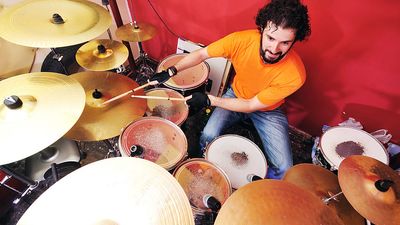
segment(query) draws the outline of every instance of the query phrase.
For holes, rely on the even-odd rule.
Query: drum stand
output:
[[[120,157],[121,156],[119,151],[114,147],[116,145],[114,144],[108,139],[105,140],[102,141],[106,144],[107,148],[108,146],[108,151],[105,157],[106,158],[116,157]]]
[[[139,57],[135,60],[138,69],[137,70],[138,76],[136,77],[136,81],[140,84],[147,82],[148,79],[154,74],[155,70],[149,65],[149,61],[150,61],[147,54],[143,49],[142,44],[141,42],[138,42],[139,52]]]

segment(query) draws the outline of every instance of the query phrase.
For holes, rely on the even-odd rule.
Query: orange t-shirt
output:
[[[235,69],[236,74],[232,83],[232,87],[237,97],[245,99],[250,99],[256,96],[260,101],[269,106],[263,110],[272,110],[284,103],[284,98],[295,92],[304,84],[306,77],[305,69],[301,59],[292,48],[289,52],[282,60],[274,64],[266,64],[263,62],[259,52],[260,46],[260,34],[258,30],[246,30],[244,31],[236,32],[226,36],[219,40],[210,44],[207,48],[209,56],[214,57],[225,57],[231,61]]]

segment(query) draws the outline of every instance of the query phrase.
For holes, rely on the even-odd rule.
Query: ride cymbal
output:
[[[0,36],[10,42],[25,46],[41,48],[52,48],[68,46],[81,43],[95,38],[105,32],[110,26],[112,22],[111,16],[107,10],[99,5],[90,1],[80,0],[28,0],[16,4],[3,10],[0,16]]]
[[[268,224],[269,225],[322,225],[343,225],[343,223],[333,210],[327,206],[319,199],[314,195],[308,191],[288,182],[277,180],[271,180],[265,179],[252,182],[243,186],[233,193],[222,206],[215,221],[214,225],[239,225],[243,224],[262,225]]]
[[[148,40],[149,40],[155,36],[157,32],[156,27],[148,23],[138,22],[134,22],[132,23],[126,24],[116,29],[116,35],[120,40],[132,42],[142,42]]]
[[[86,103],[84,111],[76,124],[65,136],[71,139],[83,141],[96,141],[103,140],[118,136],[121,132],[129,123],[138,118],[143,116],[146,110],[146,100],[127,97],[119,99],[107,104],[101,104],[111,98],[125,92],[133,89],[139,86],[136,82],[126,76],[111,72],[102,72],[87,71],[69,75],[82,85],[86,93]],[[142,89],[134,93],[142,95],[145,93]]]
[[[42,194],[28,209],[18,222],[17,225],[52,225],[56,224],[61,225],[81,224],[94,225],[125,225],[129,224],[152,225],[194,225],[193,214],[188,200],[182,188],[173,176],[161,167],[147,160],[131,157],[118,157],[97,161],[84,166],[74,171],[61,179]]]
[[[127,59],[129,55],[129,52],[126,46],[120,42],[106,39],[100,39],[91,41],[85,44],[79,48],[76,54],[76,60],[79,65],[89,70],[96,71],[104,71],[116,68],[123,64]]]
[[[80,84],[72,78],[61,74],[44,72],[37,72],[16,76],[0,81],[0,97],[1,101],[0,108],[0,165],[6,164],[20,160],[32,155],[44,149],[62,137],[67,131],[71,129],[81,115],[85,105],[85,95],[84,90]]]
[[[289,182],[298,186],[299,187],[310,191],[323,201],[330,197],[341,192],[337,176],[328,170],[316,165],[303,163],[304,164],[298,164],[290,168],[285,174],[282,180]],[[336,197],[328,202],[327,205],[333,209],[346,225],[365,225],[365,219],[355,211],[345,197],[341,194]]]
[[[373,158],[367,156],[353,155],[355,156],[350,156],[343,160],[339,167],[338,173],[339,183],[345,196],[353,207],[363,216],[375,224],[396,225],[400,224],[400,176],[392,169],[387,165]]]

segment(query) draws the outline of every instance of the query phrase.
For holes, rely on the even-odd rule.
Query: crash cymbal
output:
[[[3,10],[0,16],[0,36],[10,42],[25,46],[43,48],[52,48],[68,46],[81,43],[95,38],[105,32],[110,26],[112,21],[111,16],[107,10],[99,5],[90,1],[82,0],[28,0],[16,4]]]
[[[170,173],[161,167],[149,161],[143,159],[130,157],[119,157],[97,161],[84,166],[74,171],[61,179],[47,190],[34,202],[17,223],[19,225],[52,225],[56,224],[63,225],[79,224],[96,225],[102,224],[113,225],[135,224],[146,225],[193,225],[194,221],[190,205],[183,189]]]
[[[131,22],[133,23],[126,24],[116,29],[116,35],[120,40],[132,42],[142,42],[148,40],[149,40],[155,36],[157,32],[156,27],[148,23],[138,22]]]
[[[305,225],[318,225],[322,224],[327,225],[338,225],[343,223],[333,210],[327,206],[313,194],[308,191],[288,182],[277,180],[270,180],[266,179],[252,182],[241,187],[230,196],[221,208],[214,224],[217,225],[237,225],[242,224],[263,225],[267,224],[272,225]]]
[[[371,157],[355,155],[346,158],[339,166],[338,175],[340,187],[341,187],[344,194],[352,206],[363,216],[375,224],[395,225],[400,224],[400,176],[392,169],[387,165]]]
[[[36,52],[36,48],[32,48],[15,44],[7,41],[1,38],[0,39],[0,81],[9,77],[27,73],[29,73],[32,67]]]
[[[287,171],[282,179],[293,184],[297,185],[299,187],[310,191],[323,201],[332,196],[341,192],[337,176],[328,170],[316,165],[312,164],[307,164],[298,164],[292,167]],[[346,225],[365,225],[365,219],[355,211],[347,200],[344,195],[341,194],[333,199],[329,200],[326,204],[333,209]]]
[[[86,71],[70,75],[70,76],[78,81],[84,87],[86,94],[86,103],[84,111],[76,124],[65,136],[71,139],[83,141],[95,141],[108,139],[119,135],[124,127],[136,119],[143,116],[146,110],[146,103],[145,99],[139,99],[127,97],[119,99],[108,104],[101,104],[105,101],[120,94],[135,88],[139,86],[136,82],[126,76],[111,72],[102,72]],[[144,91],[140,90],[134,93],[143,95]]]
[[[20,160],[32,155],[44,149],[62,137],[68,130],[72,128],[80,116],[84,108],[85,102],[85,94],[83,88],[77,81],[70,77],[61,74],[44,72],[37,72],[16,76],[0,81],[0,97],[1,101],[0,110],[0,142],[2,147],[0,149],[0,165],[6,164]]]
[[[127,59],[129,55],[129,52],[126,46],[120,42],[107,39],[100,39],[91,41],[85,44],[79,48],[76,54],[76,60],[79,65],[89,70],[94,71],[104,71],[116,68],[123,64]]]

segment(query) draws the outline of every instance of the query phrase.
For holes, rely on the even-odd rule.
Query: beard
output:
[[[279,52],[275,54],[274,54],[267,50],[264,51],[260,46],[260,55],[262,59],[265,64],[274,64],[280,61],[288,52],[287,52],[284,54],[281,53],[283,52]],[[271,54],[275,55],[279,54],[279,56],[278,57],[273,59],[269,59],[266,57],[266,53],[267,51]]]

